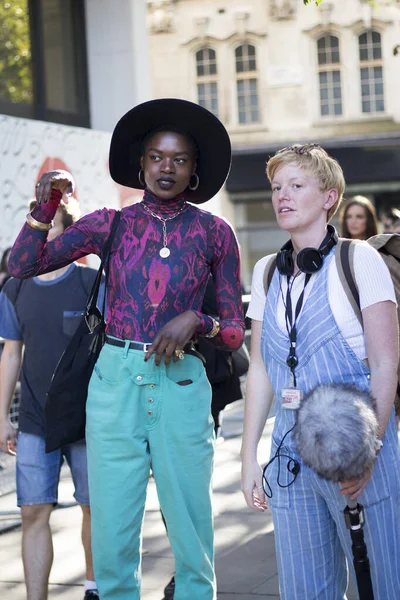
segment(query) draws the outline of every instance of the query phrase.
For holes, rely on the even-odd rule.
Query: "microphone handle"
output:
[[[357,508],[357,503],[358,505],[357,499],[353,500],[351,499],[349,495],[346,496],[347,500],[347,505],[351,510]]]

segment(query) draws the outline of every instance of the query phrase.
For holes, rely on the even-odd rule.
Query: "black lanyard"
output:
[[[290,345],[289,353],[286,362],[292,374],[294,387],[296,387],[296,383],[295,369],[298,364],[298,359],[296,355],[296,351],[297,331],[296,324],[303,304],[305,289],[311,278],[311,274],[306,274],[304,286],[296,304],[294,319],[293,321],[293,313],[291,297],[291,294],[296,275],[293,279],[290,285],[290,276],[287,276],[287,281],[286,304],[284,301],[285,311],[285,321],[287,332],[289,337]]]

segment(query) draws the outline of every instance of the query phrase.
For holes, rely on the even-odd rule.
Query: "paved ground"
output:
[[[239,452],[243,402],[236,402],[227,410],[224,425],[225,442],[217,445],[214,484],[215,525],[216,533],[216,567],[218,583],[218,600],[270,600],[279,598],[272,520],[269,512],[262,514],[255,513],[246,507],[239,488],[240,474]],[[79,541],[80,517],[80,507],[74,506],[54,511],[52,518],[55,558],[50,580],[51,581],[49,599],[82,600],[83,554]],[[144,531],[142,600],[161,600],[163,588],[173,572],[173,559],[161,520],[154,482],[150,480]],[[26,600],[20,553],[20,528],[14,528],[0,535],[0,600]],[[0,497],[0,525],[5,524],[4,511],[15,510],[15,494]],[[60,487],[60,501],[68,503],[72,500],[72,487],[69,477],[62,479]],[[264,433],[260,461],[266,461],[269,452],[272,423],[268,422]],[[347,598],[354,600],[358,597],[352,592]],[[19,515],[10,515],[15,520]]]

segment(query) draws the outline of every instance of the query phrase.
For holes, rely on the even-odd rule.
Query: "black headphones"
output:
[[[302,249],[297,256],[296,262],[300,271],[310,275],[320,270],[323,264],[323,259],[338,242],[338,236],[334,227],[328,224],[327,229],[327,234],[318,249],[309,247]],[[293,245],[290,239],[281,249],[277,254],[276,259],[276,265],[278,270],[281,274],[290,276],[294,273]]]

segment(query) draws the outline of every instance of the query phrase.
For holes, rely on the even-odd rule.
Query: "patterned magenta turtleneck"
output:
[[[163,224],[144,209],[143,202],[153,212],[164,218],[172,216],[184,206],[184,196],[165,202],[146,191],[142,202],[122,209],[120,223],[112,246],[107,297],[108,314],[107,333],[121,339],[151,342],[162,326],[174,317],[188,310],[194,310],[202,321],[195,332],[200,335],[210,332],[212,328],[212,319],[200,312],[209,274],[214,275],[220,324],[220,333],[210,340],[217,348],[233,350],[241,346],[244,336],[244,326],[241,293],[238,244],[232,229],[225,220],[190,204],[174,219],[167,221],[167,243],[171,255],[166,259],[158,254],[163,245]],[[47,232],[38,231],[25,223],[16,241],[9,258],[9,271],[14,277],[27,278],[60,268],[88,254],[100,254],[110,231],[111,224],[116,211],[112,209],[101,209],[85,216],[52,241],[46,242]],[[31,215],[39,221],[49,223],[54,216],[60,200],[60,193],[53,190],[50,202],[35,207]]]

